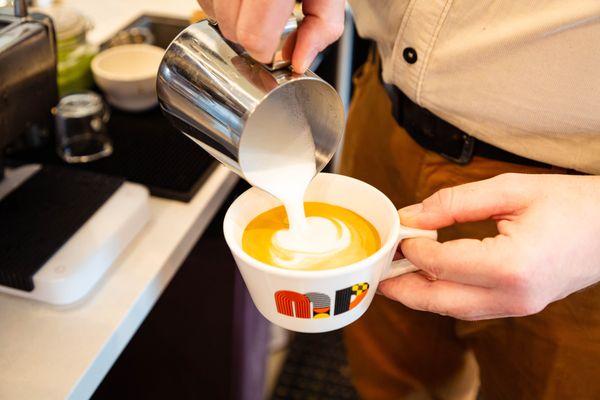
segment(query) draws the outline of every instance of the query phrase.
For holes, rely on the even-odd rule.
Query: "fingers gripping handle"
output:
[[[271,58],[270,62],[264,65],[271,71],[273,71],[287,67],[291,65],[291,59],[295,44],[296,35],[299,25],[303,18],[303,16],[299,13],[294,12],[288,19],[280,36],[277,48]],[[218,27],[218,22],[212,18],[208,18],[208,22],[213,26]]]
[[[382,280],[393,278],[408,273],[420,270],[412,264],[407,258],[393,261],[387,271],[382,278]],[[429,238],[437,241],[437,231],[433,230],[425,230],[400,226],[399,241],[410,238]]]
[[[392,278],[408,273],[420,270],[412,264],[408,259],[401,259],[393,261],[382,279],[383,280]]]

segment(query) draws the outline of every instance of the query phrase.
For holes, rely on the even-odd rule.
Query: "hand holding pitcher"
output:
[[[228,40],[238,43],[245,48],[255,60],[265,63],[269,63],[279,43],[281,33],[289,17],[294,9],[295,1],[291,0],[270,1],[260,0],[198,0],[200,5],[210,18],[218,22],[221,31]],[[305,17],[297,33],[297,37],[292,59],[292,65],[294,70],[299,73],[304,73],[308,68],[318,53],[339,38],[343,31],[345,1],[339,0],[322,1],[318,0],[304,0],[302,4],[302,10]]]

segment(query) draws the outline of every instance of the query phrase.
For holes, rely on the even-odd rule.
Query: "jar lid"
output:
[[[44,10],[52,19],[55,27],[56,37],[58,41],[69,39],[79,35],[87,31],[90,26],[89,20],[83,15],[74,9],[70,7],[59,5],[55,5],[44,9]]]
[[[101,95],[91,91],[85,91],[87,92],[74,93],[61,98],[54,111],[54,114],[63,118],[81,118],[96,114],[102,111],[104,107],[104,105]]]

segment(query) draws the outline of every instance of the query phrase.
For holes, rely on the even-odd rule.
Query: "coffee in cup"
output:
[[[304,206],[307,222],[305,230],[295,235],[290,233],[287,214],[283,206],[273,208],[258,215],[246,227],[243,234],[242,243],[243,250],[257,260],[276,267],[300,270],[321,270],[337,268],[352,264],[372,255],[382,246],[378,232],[372,224],[360,215],[344,207],[320,202],[305,202]]]

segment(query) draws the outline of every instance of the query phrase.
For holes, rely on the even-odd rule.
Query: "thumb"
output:
[[[402,224],[412,227],[424,229],[437,229],[458,223],[478,221],[494,217],[498,218],[513,214],[529,205],[529,198],[522,178],[517,174],[506,174],[485,180],[439,190],[421,203],[416,204],[400,209],[399,213]]]

